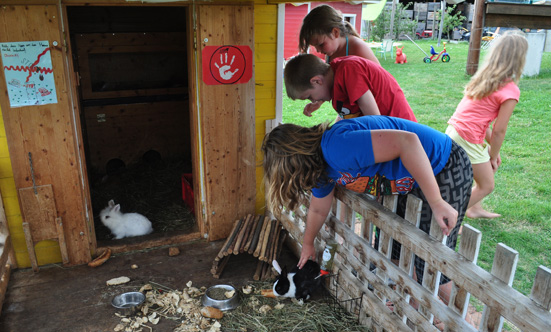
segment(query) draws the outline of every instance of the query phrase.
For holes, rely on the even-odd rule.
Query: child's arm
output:
[[[328,195],[322,198],[317,198],[312,195],[308,212],[305,231],[304,233],[301,254],[300,259],[297,267],[302,268],[309,258],[315,258],[315,254],[314,241],[324,223],[331,208],[334,194],[334,188]]]
[[[433,213],[433,217],[436,219],[444,234],[449,235],[449,232],[455,227],[457,220],[458,212],[442,198],[439,187],[437,183],[428,157],[417,135],[414,133],[396,130],[372,130],[371,133],[374,157],[376,163],[384,162],[400,158],[405,167],[419,185],[429,204]]]
[[[380,115],[380,110],[379,112],[378,106],[374,97],[371,91],[368,90],[368,91],[363,94],[356,102],[360,108],[361,111],[363,115]]]
[[[497,117],[493,125],[491,133],[491,137],[489,141],[490,145],[490,161],[494,170],[498,168],[499,154],[500,150],[506,134],[508,123],[516,105],[517,101],[513,99],[509,99],[502,103]]]

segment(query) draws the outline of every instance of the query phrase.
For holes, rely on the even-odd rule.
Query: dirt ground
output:
[[[19,269],[12,272],[0,319],[0,331],[9,332],[32,332],[77,331],[88,332],[113,331],[120,320],[111,304],[112,298],[117,294],[129,291],[136,291],[149,281],[174,289],[182,290],[188,281],[192,281],[195,287],[207,287],[222,283],[240,287],[252,281],[258,259],[248,254],[233,255],[228,262],[220,279],[214,279],[210,271],[213,260],[223,243],[219,241],[209,243],[201,240],[178,246],[181,252],[178,256],[170,257],[166,248],[114,255],[102,266],[94,268],[85,265],[68,268],[55,265],[40,268],[39,272],[35,273],[30,269]],[[154,331],[172,331],[179,323],[162,318]],[[107,286],[105,281],[125,275],[132,280],[124,285]],[[296,264],[297,259],[284,247],[280,260],[285,264]],[[136,269],[130,268],[134,264],[138,265]]]

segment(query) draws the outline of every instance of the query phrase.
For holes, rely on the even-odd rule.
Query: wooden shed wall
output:
[[[254,0],[254,44],[255,78],[256,82],[255,89],[255,121],[256,129],[255,133],[257,152],[257,166],[262,158],[259,151],[265,132],[265,121],[275,117],[276,83],[277,26],[277,20],[278,8],[277,4],[268,4],[266,0]],[[31,267],[22,225],[23,221],[10,159],[5,128],[2,117],[0,117],[0,188],[5,209],[18,267]],[[40,265],[57,263],[62,261],[58,243],[54,241],[42,241],[36,245],[36,254]],[[256,213],[263,213],[265,204],[263,192],[261,187],[263,175],[262,168],[258,166],[256,170],[256,185],[258,193],[255,204]]]

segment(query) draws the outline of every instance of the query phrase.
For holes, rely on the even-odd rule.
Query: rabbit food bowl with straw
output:
[[[203,306],[208,306],[216,308],[223,311],[234,309],[239,305],[239,297],[238,293],[234,287],[230,285],[214,285],[207,289],[207,290],[203,296],[202,301]]]
[[[145,300],[145,295],[140,292],[128,292],[126,293],[120,294],[114,297],[112,301],[112,306],[116,308],[119,313],[126,316],[131,316],[139,312]]]

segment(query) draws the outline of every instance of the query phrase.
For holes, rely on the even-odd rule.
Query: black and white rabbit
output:
[[[283,270],[274,259],[273,264],[274,268],[279,274],[273,286],[275,296],[288,297],[299,299],[308,300],[313,292],[315,290],[321,285],[320,271],[320,265],[312,260],[308,260],[301,270],[296,265],[289,273],[284,265]]]
[[[113,235],[115,235],[115,239],[120,239],[125,237],[129,237],[145,235],[150,233],[153,231],[152,224],[146,217],[138,213],[124,213],[120,212],[120,204],[115,204],[113,200],[110,200],[107,207],[100,212],[100,218],[103,224],[110,229]]]

